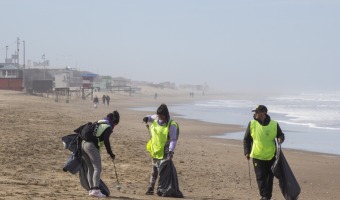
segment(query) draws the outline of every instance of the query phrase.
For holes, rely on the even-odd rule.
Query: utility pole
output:
[[[20,40],[18,36],[17,41],[17,68],[19,68],[19,50]]]
[[[46,74],[45,65],[45,54],[42,55],[44,69],[44,81],[45,79]]]
[[[25,58],[25,40],[23,40],[23,69],[25,69],[25,61],[26,63]]]
[[[23,40],[23,70],[22,71],[23,73],[22,77],[23,75],[22,80],[22,86],[25,92],[25,61],[26,63],[25,58],[25,40]]]
[[[20,40],[18,36],[17,41],[17,78],[19,78],[19,50]]]
[[[5,63],[7,63],[7,56],[8,50],[8,46],[6,46],[6,58]]]

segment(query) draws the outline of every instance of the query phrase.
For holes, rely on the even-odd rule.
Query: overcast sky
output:
[[[260,0],[241,1],[237,0],[176,0],[166,1],[120,0],[53,0],[0,0],[0,62],[4,62],[6,45],[10,46],[7,54],[13,54],[16,48],[16,37],[26,41],[26,60],[42,61],[41,56],[45,54],[51,65],[61,67],[68,66],[90,71],[103,75],[120,76],[136,80],[143,80],[153,82],[171,81],[180,84],[207,84],[214,88],[229,91],[307,91],[340,90],[340,0],[270,0],[266,1]],[[22,54],[22,42],[20,48]]]

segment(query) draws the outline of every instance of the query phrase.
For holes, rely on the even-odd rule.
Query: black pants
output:
[[[253,163],[257,181],[258,186],[261,197],[266,197],[269,199],[271,199],[272,195],[273,184],[273,180],[274,176],[271,170],[271,166],[272,166],[275,160],[275,156],[272,160],[260,160],[253,158]]]

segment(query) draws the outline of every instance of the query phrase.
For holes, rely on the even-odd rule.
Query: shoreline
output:
[[[32,96],[26,96],[20,93],[0,91],[0,108],[3,113],[1,127],[4,133],[0,135],[1,141],[7,141],[0,146],[0,156],[2,165],[0,167],[0,185],[3,189],[0,193],[0,198],[11,200],[24,199],[57,199],[61,198],[65,200],[78,199],[91,199],[80,185],[78,177],[62,171],[62,167],[70,153],[62,147],[60,138],[73,130],[83,123],[101,118],[114,110],[118,110],[121,115],[121,121],[111,136],[111,144],[116,155],[116,166],[122,188],[120,192],[115,190],[115,177],[112,164],[108,158],[105,150],[101,152],[103,169],[102,178],[111,190],[111,199],[161,199],[155,195],[150,197],[144,194],[148,185],[151,169],[150,157],[145,150],[145,145],[149,138],[146,127],[142,123],[142,118],[151,112],[129,110],[130,107],[135,107],[151,105],[156,107],[164,102],[168,104],[183,102],[177,97],[163,97],[156,100],[141,95],[133,97],[112,94],[111,99],[112,104],[108,107],[101,105],[95,110],[90,101],[72,101],[68,104],[62,102],[56,103],[51,99]],[[240,126],[232,125],[217,124],[189,119],[176,118],[180,126],[180,135],[174,157],[174,161],[177,171],[181,190],[187,199],[227,199],[232,200],[257,199],[258,193],[253,169],[251,169],[251,177],[253,188],[249,186],[248,164],[243,155],[242,141],[213,138],[209,136],[230,131],[240,130]],[[326,199],[336,199],[340,194],[339,170],[340,164],[340,157],[294,150],[284,149],[285,155],[302,189],[300,199],[313,200]],[[283,199],[278,186],[278,180],[274,180],[273,200]],[[191,101],[187,97],[183,101]],[[12,124],[16,121],[22,122]]]
[[[201,122],[208,123],[212,125],[223,125],[236,127],[240,128],[235,130],[229,131],[227,131],[223,133],[214,134],[210,134],[210,137],[215,138],[227,140],[232,140],[241,141],[242,143],[242,139],[226,138],[222,137],[225,135],[232,134],[232,133],[245,132],[246,128],[246,126],[237,124],[230,124],[220,123],[210,122],[198,119],[193,119],[179,113],[173,112],[172,111],[172,116],[177,116],[175,117],[181,116],[178,118],[182,119],[193,120]],[[282,146],[283,149],[290,150],[300,151],[312,153],[323,154],[333,156],[339,156],[340,158],[340,151],[337,155],[336,153],[322,152],[314,150],[299,149],[290,147],[286,147]],[[127,108],[133,111],[139,111],[148,113],[149,112],[154,112],[152,111],[145,111],[144,108],[153,107],[150,105],[147,105],[140,107]],[[184,102],[175,102],[177,101],[167,105],[169,106],[173,106],[177,104],[181,104]],[[185,103],[190,103],[190,101],[186,101]],[[208,100],[209,98],[205,99],[203,100]],[[283,131],[286,132],[290,132],[288,131]],[[180,117],[183,116],[185,117]]]

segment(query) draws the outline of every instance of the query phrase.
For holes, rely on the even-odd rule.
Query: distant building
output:
[[[209,86],[207,84],[203,85],[195,85],[186,84],[178,86],[182,89],[196,90],[199,91],[205,91],[209,89]]]
[[[124,87],[128,86],[131,82],[131,81],[132,80],[121,77],[115,77],[117,78],[112,78],[112,86],[115,87]]]
[[[55,88],[81,88],[82,86],[82,78],[80,75],[79,71],[68,70],[64,70],[59,72],[54,75]]]
[[[89,73],[85,74],[81,74],[82,80],[82,87],[85,89],[89,89],[93,88],[93,83],[96,76],[97,78],[97,74]]]
[[[164,88],[177,89],[176,84],[171,82],[163,82],[158,84],[162,86],[162,88]]]
[[[11,63],[0,63],[0,78],[18,78],[19,76],[19,71],[17,67],[16,68],[15,64]]]
[[[95,87],[99,87],[100,89],[100,91],[109,91],[107,90],[111,89],[112,81],[112,77],[108,76],[100,76],[99,80],[97,81],[99,82],[95,82]]]
[[[23,87],[22,86],[22,71],[17,68],[14,63],[0,63],[0,89],[3,90],[14,90],[21,91]]]
[[[36,80],[54,80],[54,76],[50,74],[48,70],[40,69],[35,69],[31,68],[33,69],[25,69],[24,72],[24,80],[26,89],[33,89],[33,81]]]

